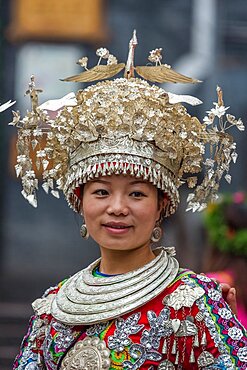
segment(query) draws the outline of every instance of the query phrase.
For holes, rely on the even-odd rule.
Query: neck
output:
[[[101,251],[101,259],[99,271],[105,274],[114,275],[126,273],[137,269],[152,261],[156,257],[150,247],[144,246],[145,247],[140,247],[134,250],[120,251],[122,250],[111,250],[100,247]]]

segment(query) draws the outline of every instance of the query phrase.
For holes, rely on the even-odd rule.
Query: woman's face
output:
[[[82,206],[82,211],[90,236],[103,248],[114,250],[133,250],[145,246],[149,246],[151,234],[156,222],[160,217],[160,212],[164,204],[158,204],[158,198],[157,189],[150,183],[134,177],[121,175],[112,175],[110,176],[103,176],[96,179],[85,184],[83,193]]]

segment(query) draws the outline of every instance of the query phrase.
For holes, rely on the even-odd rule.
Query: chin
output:
[[[134,244],[130,245],[126,245],[126,243],[119,243],[119,244],[115,242],[116,243],[112,242],[114,243],[104,244],[106,245],[98,244],[103,246],[101,247],[107,250],[118,251],[120,251],[127,252],[136,250],[142,247],[144,247],[149,248],[150,244],[148,241],[148,243],[138,244],[139,245]]]

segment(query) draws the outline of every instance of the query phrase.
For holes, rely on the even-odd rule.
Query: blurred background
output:
[[[89,66],[95,66],[97,59],[95,52],[98,47],[106,47],[122,62],[126,62],[129,41],[132,35],[133,29],[137,30],[138,45],[136,49],[135,60],[136,65],[146,64],[150,49],[163,48],[163,63],[169,64],[179,72],[204,81],[200,85],[163,85],[166,90],[180,94],[195,95],[203,101],[203,105],[187,109],[202,120],[206,110],[211,109],[213,101],[217,101],[216,84],[223,88],[225,105],[231,105],[230,113],[247,121],[247,2],[243,0],[156,0],[149,1],[137,0],[51,0],[47,1],[17,0],[0,0],[0,104],[10,99],[18,101],[13,108],[24,114],[30,107],[29,96],[24,96],[32,73],[36,78],[36,87],[45,90],[39,97],[39,102],[61,97],[82,87],[72,83],[62,82],[58,79],[76,74],[82,70],[75,62],[82,56],[89,56]],[[46,288],[71,275],[98,257],[98,248],[89,239],[86,243],[80,236],[81,219],[68,208],[64,199],[59,200],[46,195],[42,188],[38,194],[38,209],[32,208],[21,195],[21,184],[16,178],[13,168],[15,163],[15,128],[6,125],[12,120],[11,108],[0,115],[0,318],[0,370],[10,369],[27,325],[28,318],[32,311],[30,303],[42,294]],[[176,246],[180,264],[197,271],[202,271],[205,242],[203,238],[201,215],[185,213],[186,190],[181,189],[182,202],[179,212],[164,222],[165,234],[163,244]],[[220,191],[247,191],[247,174],[246,161],[247,153],[247,134],[234,130],[239,156],[236,164],[231,168],[232,184],[222,183]]]

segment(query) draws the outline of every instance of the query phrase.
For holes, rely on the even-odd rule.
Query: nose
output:
[[[124,216],[128,215],[129,211],[129,209],[127,201],[122,195],[117,195],[115,196],[111,196],[111,198],[108,207],[107,212],[112,215],[113,214],[117,216],[124,215]]]

